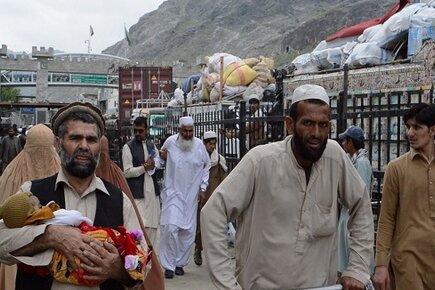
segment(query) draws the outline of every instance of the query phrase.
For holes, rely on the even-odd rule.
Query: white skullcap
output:
[[[320,86],[316,85],[306,84],[298,87],[294,90],[292,98],[292,103],[294,103],[305,100],[311,99],[315,99],[320,100],[329,105],[329,98],[324,88]]]
[[[208,131],[204,133],[203,140],[214,138],[217,138],[217,134],[213,131]]]
[[[184,126],[193,126],[194,124],[193,118],[190,116],[184,116],[186,117],[181,117],[179,120],[179,127]]]
[[[248,102],[253,99],[258,100],[256,101],[260,101],[259,96],[255,94],[251,94],[253,95],[248,96]]]

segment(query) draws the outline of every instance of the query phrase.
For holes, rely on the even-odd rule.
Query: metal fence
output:
[[[411,89],[398,89],[385,92],[363,92],[356,94],[352,94],[346,97],[340,96],[331,99],[331,105],[333,109],[333,130],[331,130],[331,138],[336,139],[339,133],[343,131],[350,125],[356,125],[361,127],[365,132],[366,142],[365,146],[368,151],[374,172],[375,181],[372,191],[372,203],[375,220],[376,222],[379,216],[383,179],[385,167],[389,161],[395,159],[409,150],[409,145],[405,136],[406,128],[402,118],[407,109],[413,105],[421,102],[434,103],[433,90],[427,91]],[[346,98],[346,102],[340,101]]]
[[[389,161],[408,151],[409,147],[405,134],[405,127],[402,118],[407,108],[421,102],[434,103],[433,91],[413,90],[391,90],[387,92],[362,92],[357,94],[333,96],[330,100],[331,112],[331,125],[330,138],[337,140],[339,134],[351,125],[361,126],[366,134],[366,140],[365,144],[373,167],[375,180],[372,192],[372,202],[374,217],[377,222],[380,208],[383,178],[385,167]],[[168,114],[156,119],[150,127],[155,134],[151,136],[159,147],[168,136],[178,132],[178,120],[184,114],[189,114],[194,118],[195,126],[195,136],[201,138],[206,131],[215,131],[218,136],[218,150],[227,160],[229,171],[233,169],[250,148],[254,146],[246,129],[253,124],[260,124],[264,131],[263,138],[260,143],[268,143],[281,140],[286,136],[284,125],[284,108],[289,106],[291,101],[285,104],[279,98],[274,102],[264,102],[260,108],[261,114],[251,115],[246,102],[239,102],[234,105],[222,106],[218,108],[207,106],[197,106],[194,111],[186,112],[181,107],[177,113],[173,110]],[[123,135],[113,138],[119,145],[113,145],[112,158],[119,163],[120,157],[119,152],[125,142],[131,138],[131,127],[125,126],[121,129]],[[228,138],[220,132],[224,130],[236,132],[235,138]]]

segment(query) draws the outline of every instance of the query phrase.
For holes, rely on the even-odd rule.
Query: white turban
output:
[[[329,98],[324,88],[320,86],[316,85],[306,84],[298,87],[294,90],[292,98],[292,103],[294,103],[305,100],[312,99],[316,99],[320,100],[329,105]]]
[[[205,140],[213,138],[217,138],[217,134],[213,131],[208,131],[204,133],[203,140]]]
[[[186,126],[193,126],[194,124],[193,118],[190,116],[184,116],[186,117],[181,117],[179,120],[179,127]]]

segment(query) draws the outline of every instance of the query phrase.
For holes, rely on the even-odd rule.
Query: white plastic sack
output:
[[[349,36],[351,37],[339,38],[335,39],[331,41],[326,42],[326,40],[322,40],[316,47],[313,51],[313,52],[317,51],[321,51],[321,50],[333,48],[340,47],[344,45],[348,42],[354,41],[356,40],[358,36]]]
[[[340,67],[343,67],[347,60],[349,56],[352,52],[356,45],[358,45],[358,42],[353,41],[348,43],[342,47],[342,55]]]
[[[248,86],[232,86],[224,85],[224,89],[223,94],[224,96],[228,96],[240,93],[246,91],[247,87]]]
[[[411,16],[410,21],[410,27],[422,27],[435,26],[435,8],[431,6],[426,6],[421,9]]]
[[[378,24],[367,28],[363,31],[363,34],[358,37],[358,42],[362,43],[363,42],[367,42],[382,28],[382,24]]]
[[[179,106],[183,103],[177,103],[179,102],[175,99],[172,99],[172,100],[168,102],[167,107],[169,108]]]
[[[176,88],[174,92],[174,99],[181,103],[184,102],[184,93],[182,89],[178,88]]]
[[[351,53],[345,63],[349,65],[350,67],[372,65],[376,65],[391,61],[393,57],[392,53],[380,47],[375,43],[361,43],[356,45]]]
[[[409,29],[408,36],[408,57],[414,56],[416,54],[420,51],[423,44],[427,39],[435,39],[435,9],[431,6],[426,6],[421,9],[415,14],[411,16]]]
[[[248,103],[250,96],[254,95],[258,95],[260,102],[263,96],[264,89],[260,86],[255,83],[251,83],[244,92],[243,95],[243,100]]]
[[[296,70],[294,73],[295,75],[300,74],[316,72],[320,71],[319,70],[319,66],[315,59],[312,58],[312,54],[311,53],[308,53],[297,56],[291,63],[295,66]]]
[[[208,69],[210,73],[216,72],[216,73],[220,74],[220,70],[221,66],[220,61],[221,57],[223,57],[223,65],[224,71],[227,66],[232,63],[236,62],[240,62],[242,60],[238,57],[227,53],[216,53],[209,57]]]
[[[397,13],[391,16],[387,21],[382,24],[382,27],[366,42],[375,42],[379,47],[387,49],[393,49],[402,38],[407,35],[408,30],[410,25],[410,17],[416,13],[426,5],[422,3],[415,3],[407,6]]]
[[[314,51],[311,57],[315,59],[319,69],[321,70],[335,68],[340,66],[342,56],[341,47],[337,47],[335,48],[331,48],[319,51]]]
[[[210,102],[218,102],[220,99],[220,82],[216,82],[213,87],[211,91],[209,96]]]

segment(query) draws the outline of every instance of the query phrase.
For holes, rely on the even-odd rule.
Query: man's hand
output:
[[[201,208],[205,205],[206,199],[205,191],[202,191],[202,189],[199,193],[199,207]]]
[[[159,151],[159,155],[161,159],[166,160],[167,158],[167,149],[162,149],[160,150]]]
[[[90,246],[89,243],[97,240],[81,233],[79,229],[71,226],[49,225],[46,229],[44,234],[39,236],[31,243],[10,253],[15,256],[31,256],[49,249],[54,249],[66,257],[73,268],[77,270],[78,266],[75,262],[74,257],[75,256],[84,261],[90,263],[86,256],[83,255],[83,251],[95,252]]]
[[[388,267],[386,266],[376,266],[373,280],[374,286],[376,290],[390,290],[390,280],[389,276]]]
[[[343,286],[343,290],[365,290],[366,288],[364,284],[355,278],[344,276],[339,279],[339,283]]]
[[[130,277],[124,268],[122,260],[115,246],[110,243],[106,241],[104,242],[99,241],[96,243],[92,242],[90,245],[94,251],[92,252],[85,251],[84,254],[87,258],[90,263],[85,263],[82,261],[81,267],[89,273],[89,275],[84,275],[83,279],[92,280],[102,280],[113,279],[118,281],[125,285],[128,285],[134,282]]]
[[[84,253],[85,252],[91,252],[96,254],[96,252],[90,245],[91,242],[98,242],[98,240],[84,234],[82,234],[78,228],[70,226],[65,226],[51,225],[47,228],[46,233],[48,236],[48,243],[49,247],[54,249],[64,255],[68,260],[74,269],[78,268],[74,260],[74,256],[78,257],[81,261],[88,264],[92,263]]]
[[[151,158],[148,158],[143,165],[146,171],[148,171],[154,169],[155,165],[155,161]]]

